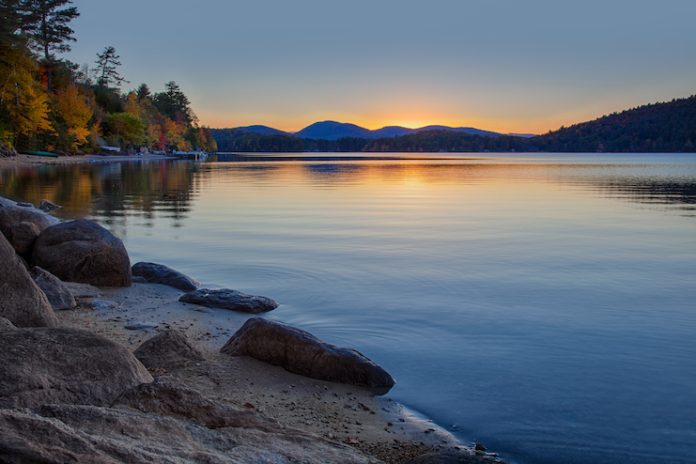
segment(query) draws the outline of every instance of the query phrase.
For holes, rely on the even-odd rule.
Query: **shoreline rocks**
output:
[[[0,197],[0,231],[7,239],[18,254],[27,254],[31,252],[34,243],[42,231],[49,227],[58,223],[58,219],[49,215],[42,211],[33,207],[33,205],[24,206],[6,199]]]
[[[144,342],[134,351],[134,355],[148,368],[152,369],[157,368],[171,369],[184,366],[190,363],[195,362],[203,361],[203,356],[200,351],[191,345],[188,340],[181,332],[174,330],[168,330],[160,333]]]
[[[267,297],[251,295],[239,291],[228,289],[199,289],[182,295],[178,300],[182,302],[214,308],[228,309],[243,312],[255,314],[272,310],[278,307],[278,303]]]
[[[43,268],[65,281],[85,283],[102,287],[123,287],[131,285],[131,269],[128,254],[121,240],[93,221],[82,219],[55,225],[47,228],[40,234],[35,243],[32,254],[32,264]]]
[[[199,286],[198,282],[182,273],[162,264],[146,262],[138,262],[132,266],[132,276],[142,278],[147,283],[155,283],[169,286],[186,292],[195,290]]]
[[[69,403],[99,405],[109,405],[126,390],[142,383],[152,382],[153,378],[144,367],[127,348],[87,330],[64,328],[0,328],[0,408],[34,407],[49,403]]]
[[[0,233],[0,296],[0,317],[6,318],[15,325],[19,327],[54,327],[58,325],[58,321],[51,305],[45,294],[34,281],[13,248],[4,236]]]
[[[41,290],[43,291],[54,310],[66,310],[75,308],[77,303],[73,295],[61,280],[49,272],[35,265],[30,271],[31,277]]]
[[[220,351],[225,354],[236,356],[249,356],[261,361],[282,367],[290,372],[317,379],[366,387],[385,393],[395,385],[393,378],[383,369],[361,353],[354,349],[340,348],[322,341],[308,332],[277,322],[258,317],[254,317],[248,320],[229,340]]]

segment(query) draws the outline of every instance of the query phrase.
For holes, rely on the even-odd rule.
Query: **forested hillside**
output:
[[[187,98],[175,82],[168,82],[162,91],[152,93],[145,83],[132,90],[121,90],[130,83],[118,72],[122,62],[114,47],[107,46],[97,55],[92,67],[71,62],[62,56],[76,39],[70,24],[80,14],[69,0],[0,0],[0,144],[6,154],[12,149],[23,150],[38,149],[69,153],[96,152],[101,145],[116,146],[124,150],[138,150],[144,147],[154,150],[180,150],[201,149],[215,151],[216,144],[208,129],[200,126]]]
[[[376,139],[362,138],[343,138],[335,140],[317,140],[288,135],[266,135],[247,132],[241,129],[214,129],[213,133],[221,151],[271,152],[276,151],[321,151],[420,152],[483,152],[490,151],[509,152],[513,151],[546,152],[696,152],[696,96],[667,102],[647,105],[602,117],[595,120],[560,129],[537,137],[497,136],[478,135],[448,130],[426,130],[406,135]]]

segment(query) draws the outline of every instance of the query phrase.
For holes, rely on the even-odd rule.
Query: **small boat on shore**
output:
[[[23,153],[23,154],[33,156],[49,157],[54,158],[58,158],[59,156],[58,154],[46,151],[28,151]]]

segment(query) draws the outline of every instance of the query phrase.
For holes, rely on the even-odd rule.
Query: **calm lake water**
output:
[[[398,383],[389,396],[425,414],[464,439],[477,439],[516,463],[696,463],[696,155],[435,155],[372,158],[326,155],[271,155],[195,165],[184,161],[27,168],[0,172],[0,194],[35,202],[45,197],[65,206],[61,213],[65,217],[89,216],[105,224],[125,240],[133,261],[148,260],[169,264],[212,286],[225,286],[273,297],[283,304],[267,316],[300,326],[331,342],[357,348],[391,371]]]

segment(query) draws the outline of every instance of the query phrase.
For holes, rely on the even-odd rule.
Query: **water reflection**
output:
[[[520,164],[520,160],[490,159],[415,158],[394,156],[374,158],[322,155],[302,157],[292,156],[246,156],[234,155],[234,162],[199,164],[166,161],[57,166],[17,167],[0,171],[0,194],[37,204],[45,198],[65,207],[57,213],[65,217],[99,217],[112,227],[125,232],[125,224],[129,217],[138,219],[152,227],[156,218],[171,219],[171,227],[181,227],[189,215],[200,186],[216,182],[229,177],[258,185],[305,184],[320,188],[339,188],[351,186],[446,184],[459,185],[499,182],[501,189],[513,182],[551,182],[588,188],[605,196],[641,204],[662,205],[681,205],[683,210],[692,211],[696,202],[695,163],[687,164],[687,173],[680,164],[593,163],[549,163],[547,158]]]

